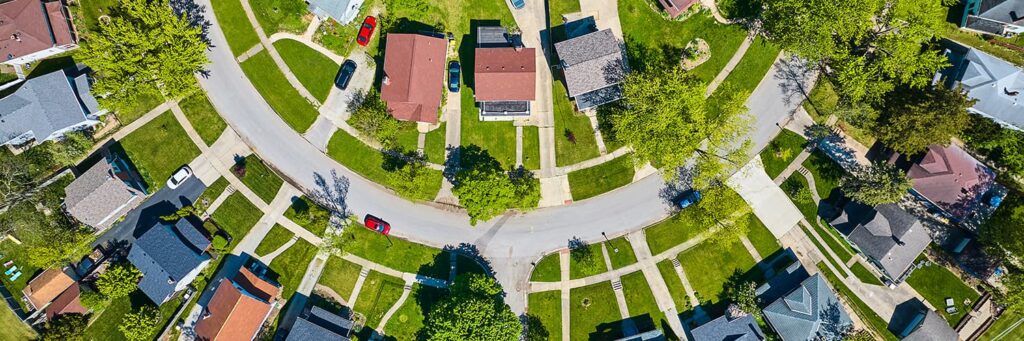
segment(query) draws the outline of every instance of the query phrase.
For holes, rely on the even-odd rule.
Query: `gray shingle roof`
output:
[[[77,178],[65,188],[65,208],[77,220],[98,230],[102,230],[111,226],[116,220],[138,204],[143,197],[142,192],[129,186],[115,175],[111,164],[104,158],[98,162]]]
[[[510,47],[512,46],[509,39],[507,30],[500,26],[479,26],[477,29],[477,43],[478,47]]]
[[[45,139],[55,132],[64,129],[88,123],[90,113],[83,108],[83,101],[87,107],[95,103],[95,99],[88,95],[89,90],[87,81],[79,85],[76,93],[72,86],[72,80],[68,78],[63,69],[27,80],[13,93],[0,99],[0,143],[4,143],[25,134],[30,134],[40,140]],[[84,99],[79,99],[79,94],[86,94]]]
[[[313,306],[310,311],[308,316],[300,317],[296,320],[286,339],[287,341],[310,340],[342,340],[347,341],[352,327],[352,321],[315,306]]]
[[[755,341],[762,340],[766,337],[750,314],[730,320],[728,316],[722,316],[691,330],[694,341],[719,341],[723,340],[740,341]]]
[[[927,310],[923,319],[920,324],[913,329],[906,337],[901,339],[905,341],[924,341],[947,340],[959,340],[958,334],[954,329],[950,327],[948,323],[932,310]]]
[[[783,340],[790,341],[800,340],[801,341],[815,339],[819,336],[831,335],[830,331],[839,330],[852,324],[849,316],[843,308],[834,294],[819,273],[803,281],[801,285],[785,296],[773,302],[763,309],[764,316]]]
[[[202,236],[188,220],[180,219],[174,224],[159,222],[147,231],[135,241],[129,253],[128,258],[143,274],[143,278],[137,286],[156,303],[161,303],[173,292],[177,282],[183,278],[195,269],[201,266],[210,258],[204,251],[209,242],[195,244],[193,240],[196,235]]]
[[[336,21],[342,24],[348,24],[354,18],[363,2],[363,0],[308,0],[310,10],[319,16],[328,16],[332,18]]]
[[[556,43],[555,49],[561,61],[568,90],[568,95],[572,97],[620,83],[624,80],[626,71],[624,50],[609,28]]]
[[[890,277],[898,280],[931,241],[930,237],[917,218],[903,210],[894,204],[885,204],[872,208],[857,202],[851,202],[845,206],[839,217],[831,222],[841,231],[849,231],[848,238],[853,243],[866,255],[880,264],[883,271]]]
[[[1009,125],[1019,130],[1024,130],[1024,94],[1010,95],[1014,92],[1024,92],[1024,70],[1008,62],[972,48],[962,47],[951,48],[947,55],[953,64],[953,69],[940,71],[940,76],[947,75],[954,75],[950,85],[959,84],[969,97],[977,100],[972,109],[999,122]]]

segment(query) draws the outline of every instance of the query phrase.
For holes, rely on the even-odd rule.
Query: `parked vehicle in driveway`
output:
[[[190,167],[186,165],[181,168],[177,171],[167,180],[166,184],[169,189],[176,189],[182,183],[192,176],[193,172]]]
[[[451,92],[457,92],[460,90],[460,86],[461,68],[459,62],[454,60],[449,62],[448,71],[448,75],[449,79],[448,83],[448,87]]]
[[[367,46],[373,34],[373,32],[377,24],[376,18],[372,16],[367,16],[364,20],[361,26],[356,39],[357,43],[362,46]]]
[[[678,203],[681,209],[688,207],[701,200],[701,192],[694,190],[689,190]]]
[[[512,2],[511,3],[515,9],[522,9],[525,5],[525,0],[509,0]]]
[[[351,60],[345,60],[339,70],[334,82],[336,87],[343,90],[347,89],[348,86],[357,68],[357,64]]]
[[[390,234],[390,225],[386,222],[379,218],[372,215],[367,214],[364,218],[364,225],[369,229],[386,236]]]

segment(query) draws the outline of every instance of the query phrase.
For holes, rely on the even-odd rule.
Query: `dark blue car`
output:
[[[525,0],[510,0],[514,8],[518,9],[522,9],[525,5]]]
[[[701,200],[701,192],[694,190],[689,190],[678,203],[680,208],[683,209],[688,207]]]
[[[448,83],[448,87],[451,92],[458,92],[460,89],[460,84],[459,79],[461,76],[461,69],[460,65],[458,61],[450,61],[448,68],[448,76],[449,78]]]

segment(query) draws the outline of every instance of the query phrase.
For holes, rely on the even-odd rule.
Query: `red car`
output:
[[[372,16],[367,16],[364,20],[358,33],[356,40],[359,45],[363,46],[367,46],[369,42],[377,23],[376,18]]]
[[[364,225],[369,229],[386,236],[389,235],[390,229],[390,225],[386,222],[374,216],[367,214],[364,218]]]

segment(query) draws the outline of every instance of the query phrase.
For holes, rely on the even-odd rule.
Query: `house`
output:
[[[358,15],[359,10],[363,3],[363,0],[308,0],[308,8],[312,13],[322,20],[328,17],[342,25],[347,25]]]
[[[898,335],[903,341],[921,341],[944,340],[960,340],[959,335],[945,320],[932,310],[923,308]]]
[[[86,314],[89,310],[81,305],[80,296],[81,293],[79,285],[76,283],[72,285],[53,300],[51,304],[45,308],[45,313],[48,320],[51,320],[58,315],[74,313],[77,314]]]
[[[1012,36],[1024,32],[1024,0],[963,0],[964,10],[959,23],[960,27],[984,33],[1006,36]]]
[[[653,329],[645,332],[642,332],[616,339],[613,341],[665,341],[666,339],[664,335],[661,330],[657,329]]]
[[[820,274],[816,274],[805,280],[796,288],[783,297],[771,303],[763,309],[763,315],[766,321],[784,341],[801,341],[824,338],[830,335],[830,331],[841,330],[853,324],[850,317]]]
[[[692,340],[697,341],[745,340],[754,341],[766,339],[766,335],[762,332],[753,316],[738,310],[734,306],[730,306],[726,314],[691,330]]]
[[[786,295],[801,284],[804,280],[808,279],[810,275],[800,262],[795,260],[796,256],[792,249],[787,248],[784,255],[776,258],[775,262],[789,262],[789,264],[780,270],[775,271],[774,275],[763,284],[757,288],[755,292],[760,302],[773,302]],[[773,265],[773,268],[779,268],[779,266]]]
[[[961,88],[969,97],[977,102],[967,111],[989,118],[1011,129],[1024,130],[1024,80],[1024,70],[1012,64],[981,51],[946,40],[942,42],[946,47],[945,53],[950,62],[951,66],[938,72],[935,78],[936,83],[941,81],[949,88]]]
[[[438,123],[438,113],[444,89],[444,78],[447,48],[447,41],[442,38],[418,34],[404,34],[395,33],[387,35],[385,51],[384,74],[381,89],[381,98],[386,104],[393,117],[399,120],[432,123]]]
[[[73,279],[60,269],[53,269],[51,268],[44,271],[27,283],[27,285],[23,290],[24,298],[31,310],[39,310],[44,308],[72,286],[77,286],[75,280]]]
[[[566,85],[568,96],[573,99],[578,110],[584,110],[622,99],[622,84],[627,71],[625,53],[621,44],[610,29],[596,30],[592,16],[572,22],[566,22],[565,29],[569,38],[554,45]]]
[[[929,146],[927,152],[923,157],[912,164],[907,174],[913,184],[912,193],[925,200],[932,206],[936,207],[949,217],[968,226],[975,226],[986,218],[998,207],[1006,193],[1006,188],[995,182],[996,174],[961,148],[955,145],[943,146],[938,144]]]
[[[352,333],[353,325],[353,321],[350,316],[348,318],[336,315],[318,307],[312,306],[298,317],[288,334],[286,341],[323,340],[332,340],[349,341]]]
[[[668,15],[670,19],[674,19],[678,17],[684,13],[691,8],[694,4],[698,3],[698,0],[658,0],[659,3]]]
[[[832,219],[830,223],[852,243],[856,245],[860,252],[887,277],[898,283],[908,276],[912,265],[917,257],[931,243],[931,238],[918,219],[895,204],[882,204],[873,208],[859,202],[851,201],[844,206],[838,216]]]
[[[141,182],[132,175],[126,162],[115,154],[104,151],[103,158],[79,176],[65,188],[64,208],[74,219],[99,231],[107,229],[119,218],[141,203],[146,193]]]
[[[483,26],[478,28],[474,70],[474,95],[480,109],[479,116],[481,121],[503,121],[518,118],[528,118],[531,114],[531,102],[536,98],[536,49],[513,46],[505,29],[498,26]]]
[[[76,48],[76,34],[67,11],[62,1],[22,0],[14,0],[7,2],[0,3],[0,63],[11,65],[20,65],[46,58]]]
[[[89,94],[91,88],[87,75],[83,73],[70,78],[63,69],[24,81],[13,93],[0,99],[0,119],[4,124],[0,125],[0,145],[15,146],[25,145],[31,142],[41,143],[45,141],[55,140],[63,137],[65,133],[87,129],[100,123],[100,116],[107,111],[100,109],[94,97]]]
[[[215,291],[209,302],[203,309],[194,329],[197,340],[254,340],[277,304],[281,291],[281,285],[266,277],[267,267],[257,261],[252,261],[249,266],[242,267],[233,278],[223,278],[216,285]]]
[[[172,223],[162,221],[157,223],[133,242],[127,259],[144,274],[137,287],[158,306],[167,301],[176,293],[186,288],[210,261],[210,257],[206,252],[211,243],[189,220],[184,218]]]

